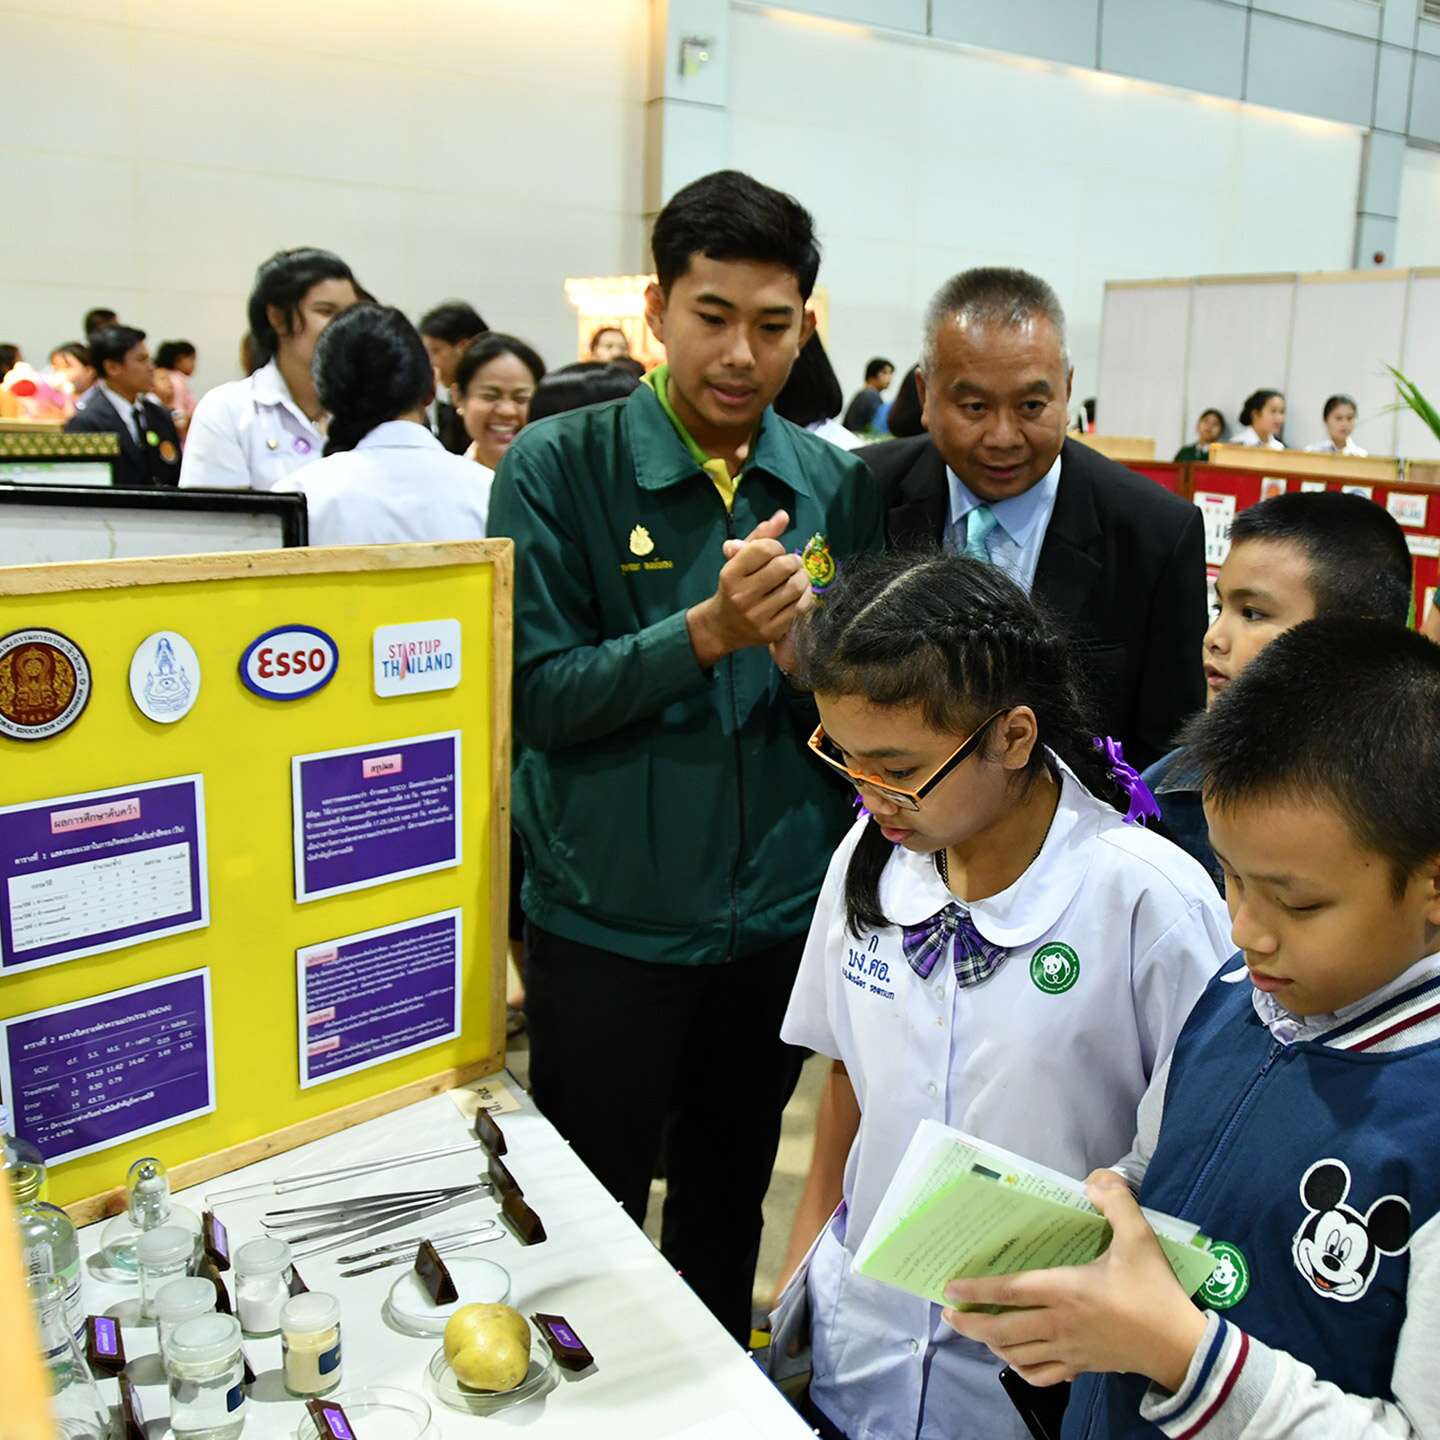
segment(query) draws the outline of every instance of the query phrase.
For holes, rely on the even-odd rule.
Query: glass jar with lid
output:
[[[248,1404],[243,1381],[244,1367],[239,1322],[232,1316],[212,1313],[178,1323],[169,1337],[165,1358],[170,1400],[170,1426],[178,1440],[230,1440],[243,1430]]]
[[[155,1303],[160,1289],[169,1282],[187,1275],[194,1256],[193,1237],[185,1230],[178,1227],[164,1226],[144,1232],[139,1238],[135,1250],[140,1280],[140,1312],[142,1319],[156,1319]]]
[[[217,1297],[214,1283],[206,1277],[187,1277],[169,1280],[156,1294],[154,1307],[157,1323],[160,1356],[163,1361],[168,1340],[176,1327],[186,1321],[216,1311]]]
[[[339,1384],[342,1377],[340,1307],[334,1296],[320,1292],[305,1292],[289,1298],[280,1312],[284,1386],[292,1395],[305,1399],[326,1394]]]
[[[232,1260],[235,1277],[236,1303],[239,1321],[245,1333],[252,1336],[273,1335],[280,1327],[280,1312],[288,1296],[288,1274],[291,1264],[291,1248],[286,1241],[272,1237],[252,1239],[237,1248]]]

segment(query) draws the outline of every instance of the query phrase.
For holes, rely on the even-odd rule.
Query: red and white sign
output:
[[[276,700],[295,700],[314,693],[330,682],[338,666],[338,646],[330,635],[314,627],[298,624],[271,629],[252,641],[241,657],[239,669],[242,682],[255,694]]]

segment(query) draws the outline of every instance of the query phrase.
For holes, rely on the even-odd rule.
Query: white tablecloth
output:
[[[496,1117],[508,1141],[507,1165],[546,1227],[547,1241],[525,1248],[507,1231],[502,1239],[463,1253],[498,1262],[512,1275],[511,1303],[527,1315],[540,1311],[566,1316],[596,1358],[595,1369],[577,1377],[563,1373],[549,1393],[492,1417],[474,1417],[446,1408],[433,1395],[424,1371],[440,1340],[414,1338],[390,1327],[380,1313],[401,1266],[341,1280],[335,1257],[431,1229],[441,1231],[498,1215],[498,1206],[487,1197],[447,1215],[297,1262],[309,1288],[336,1294],[342,1309],[344,1379],[338,1393],[365,1384],[394,1385],[424,1394],[433,1403],[436,1440],[479,1440],[511,1430],[581,1440],[668,1440],[694,1427],[695,1440],[792,1440],[812,1434],[654,1248],[509,1077],[503,1077],[523,1109]],[[451,1097],[441,1095],[185,1191],[176,1198],[199,1212],[206,1195],[268,1178],[342,1166],[365,1159],[459,1144],[473,1136]],[[231,1249],[262,1232],[258,1217],[266,1211],[356,1195],[465,1183],[484,1171],[484,1153],[476,1151],[278,1198],[222,1203],[216,1208],[229,1233]],[[135,1324],[136,1291],[97,1280],[90,1262],[99,1250],[102,1223],[81,1231],[87,1309],[119,1316],[151,1440],[168,1435],[166,1393],[156,1357],[154,1328]],[[304,1405],[285,1394],[280,1378],[280,1343],[277,1336],[244,1342],[258,1381],[251,1391],[244,1440],[277,1440],[294,1435]],[[104,1380],[101,1395],[118,1404],[118,1381]]]

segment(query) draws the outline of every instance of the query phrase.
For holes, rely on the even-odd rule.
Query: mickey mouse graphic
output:
[[[1408,1249],[1410,1238],[1410,1204],[1394,1194],[1378,1199],[1364,1215],[1344,1203],[1352,1185],[1348,1167],[1339,1159],[1329,1158],[1314,1162],[1301,1178],[1300,1197],[1310,1213],[1294,1237],[1292,1252],[1296,1267],[1319,1296],[1345,1304],[1364,1297],[1376,1272],[1380,1255],[1400,1255]]]

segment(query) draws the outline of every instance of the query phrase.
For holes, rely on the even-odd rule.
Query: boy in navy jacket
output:
[[[1064,1440],[1162,1435],[1189,1440],[1333,1440],[1440,1436],[1440,1136],[1433,1103],[1440,1092],[1440,647],[1390,624],[1351,618],[1308,621],[1275,640],[1184,735],[1200,775],[1212,843],[1223,867],[1238,956],[1209,985],[1183,1029],[1130,1157],[1090,1178],[1090,1196],[1115,1229],[1109,1250],[1093,1265],[954,1284],[954,1300],[1022,1307],[996,1315],[944,1312],[956,1331],[989,1346],[1034,1385],[1078,1377],[1064,1421]],[[1197,1223],[1221,1261],[1193,1304],[1179,1288],[1125,1182],[1144,1204]]]

